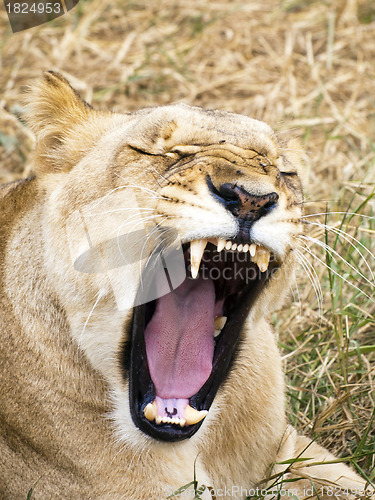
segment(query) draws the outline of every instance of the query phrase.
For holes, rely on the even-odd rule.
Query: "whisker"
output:
[[[143,286],[142,273],[142,260],[143,252],[145,247],[149,241],[152,235],[153,234],[157,231],[159,227],[164,221],[168,219],[168,217],[166,217],[161,221],[159,222],[147,236],[141,251],[140,262],[139,261],[140,268],[141,286]],[[155,249],[153,249],[148,258],[146,264],[147,265],[151,256],[154,252]],[[159,234],[158,238],[162,236]],[[163,241],[159,242],[162,243],[162,242]]]
[[[298,282],[296,278],[296,276],[294,272],[292,272],[294,284],[295,285],[292,289],[293,297],[293,302],[298,302],[300,311],[300,316],[302,316],[302,301],[301,296],[299,292]],[[289,266],[291,270],[294,268],[294,267],[292,263],[290,261]],[[296,301],[296,297],[297,295],[297,299]]]
[[[313,243],[317,244],[330,254],[331,258],[336,262],[336,258],[334,256],[335,251],[327,244],[323,242],[322,242],[316,238],[306,235],[298,235],[297,238],[299,239],[303,239],[307,241],[311,241]],[[340,257],[341,259],[343,258],[341,257]]]
[[[136,188],[148,194],[153,198],[158,199],[164,199],[168,200],[169,199],[161,195],[156,191],[146,187],[140,186],[134,183],[131,183],[121,187],[131,187]],[[118,177],[127,182],[125,178],[124,178],[118,174],[116,174]]]
[[[150,168],[165,182],[168,183],[168,179],[165,177],[159,172],[158,172],[156,168],[151,165],[150,164]],[[160,184],[159,185],[160,187]]]
[[[107,198],[114,192],[118,190],[127,188],[129,186],[120,186],[115,188],[114,188],[108,193],[98,200],[95,203],[91,208],[94,208],[101,203]]]
[[[102,290],[99,290],[98,294],[97,292],[97,298],[85,322],[81,332],[78,339],[78,347],[80,347],[82,337],[86,329],[88,323],[94,311],[100,300],[103,296],[103,294]],[[78,350],[77,352],[77,359],[78,357]]]
[[[300,238],[302,238],[312,242],[320,246],[327,251],[332,255],[332,253],[348,266],[354,271],[358,273],[361,277],[363,279],[367,282],[372,286],[374,286],[374,284],[367,278],[356,268],[352,265],[330,246],[312,237],[303,235],[300,235]],[[372,273],[370,269],[371,275]]]
[[[296,297],[297,295],[297,300],[299,305],[300,315],[302,318],[302,303],[301,296],[299,292],[299,289],[297,280],[295,276],[294,275],[293,279],[295,287],[293,290],[293,298],[295,303],[296,301]],[[296,292],[296,296],[294,295]]]
[[[161,239],[153,249],[148,258],[146,262],[146,265],[148,265],[150,261],[153,257],[153,255],[159,252],[159,247],[160,247],[165,243],[165,239]],[[166,228],[166,230],[161,233],[157,236],[157,239],[161,238],[163,236],[170,231],[172,231],[172,228]],[[167,217],[158,224],[162,224],[165,220],[170,219],[171,219],[171,217]],[[152,232],[149,236],[150,237],[152,236]],[[157,228],[158,227],[155,227],[155,231]]]
[[[127,260],[124,255],[121,249],[119,240],[120,236],[120,232],[124,225],[128,222],[133,218],[139,216],[139,214],[134,214],[134,215],[127,218],[119,227],[117,231],[117,246],[120,253],[125,262]],[[133,232],[134,228],[138,226],[138,225],[147,221],[148,220],[154,219],[158,217],[158,215],[150,215],[146,217],[142,217],[137,220],[134,221],[134,223],[131,228],[128,229],[128,234],[132,232]]]
[[[148,266],[155,253],[159,252],[159,248],[161,248],[164,243],[164,240],[161,239],[154,248],[151,254],[148,256],[145,267],[145,269],[147,265]],[[158,237],[159,238],[161,237],[161,233]],[[155,267],[155,262],[154,265]]]
[[[142,442],[142,443],[138,445],[130,461],[128,466],[127,471],[131,470],[132,465],[135,458],[137,458],[139,463],[139,459],[145,460],[146,456],[150,454],[151,450],[147,442]]]
[[[167,216],[157,224],[147,236],[141,252],[141,259],[142,257],[145,246],[149,241],[153,234],[160,228],[161,224],[165,222],[165,221],[170,219],[173,217]],[[161,233],[157,236],[157,239],[164,235],[169,231],[172,231],[172,228],[166,228],[166,230]],[[149,258],[150,257],[151,257],[156,247],[151,250]]]
[[[306,251],[313,257],[334,274],[354,288],[362,294],[372,302],[375,303],[375,300],[371,298],[371,297],[358,287],[342,276],[326,263],[318,257],[311,251],[307,245],[306,246]]]
[[[87,214],[88,217],[92,217],[95,216],[108,214],[116,212],[120,212],[128,210],[135,210],[135,208],[131,207],[121,207],[123,208],[119,208],[102,212],[92,213]],[[136,207],[136,210],[141,211],[146,211],[151,212],[156,210],[152,208],[142,208]]]
[[[298,205],[314,204],[323,203],[332,203],[336,201],[333,199],[328,199],[314,200],[310,200],[304,199],[304,200],[300,202],[296,202],[293,204]]]
[[[317,275],[316,271],[312,265],[301,251],[294,247],[294,249],[301,264],[305,270],[313,287],[317,299],[318,307],[318,312],[321,317],[322,315],[323,294],[321,288],[319,279]]]
[[[367,261],[362,253],[357,247],[357,246],[352,243],[349,238],[353,240],[360,246],[369,253],[371,257],[375,259],[375,255],[364,245],[356,238],[348,233],[342,230],[322,223],[314,222],[308,222],[309,224],[314,225],[318,227],[321,227],[338,235],[346,241],[352,246],[354,250],[358,252],[370,273],[373,282],[375,279],[374,275]],[[342,259],[346,262],[350,265],[345,259]]]
[[[340,229],[324,224],[316,222],[314,222],[306,221],[310,224],[323,226],[326,229],[339,234],[343,235],[343,238],[346,239],[346,237],[350,238],[353,240],[360,246],[365,250],[375,259],[375,255],[363,244],[356,238],[349,233]],[[351,243],[354,247],[355,248],[357,247]],[[348,240],[347,241],[350,243]]]
[[[375,216],[369,216],[355,212],[334,211],[333,211],[328,211],[330,212],[323,212],[311,214],[303,215],[302,214],[301,218],[306,218],[323,215],[338,214],[344,215],[348,215],[357,216],[369,219],[375,219]]]
[[[158,214],[148,215],[138,214],[138,213],[130,216],[123,221],[120,225],[117,231],[117,235],[118,235],[120,230],[128,223],[131,221],[134,222],[132,226],[128,228],[127,232],[130,233],[134,230],[135,226],[136,227],[143,222],[147,221],[151,219],[154,219],[158,217]]]

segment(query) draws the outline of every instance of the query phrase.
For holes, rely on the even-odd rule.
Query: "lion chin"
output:
[[[302,231],[303,197],[298,156],[281,147],[269,125],[244,116],[183,105],[149,108],[126,114],[97,111],[83,101],[62,76],[50,71],[28,90],[26,120],[37,137],[32,177],[0,187],[0,316],[2,352],[0,406],[1,424],[0,445],[0,498],[25,498],[31,489],[37,498],[163,499],[196,478],[203,498],[289,495],[334,498],[343,491],[351,499],[361,492],[372,493],[357,475],[328,452],[288,426],[285,418],[283,373],[276,340],[268,321],[271,312],[282,305],[293,279],[295,239]]]

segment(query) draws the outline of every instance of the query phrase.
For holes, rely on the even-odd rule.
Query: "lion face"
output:
[[[293,238],[301,232],[302,188],[297,172],[282,152],[271,129],[264,123],[239,115],[179,105],[144,110],[128,115],[114,115],[95,112],[84,104],[61,77],[50,73],[34,91],[29,120],[39,139],[37,151],[36,173],[47,196],[45,241],[52,251],[45,260],[69,319],[72,334],[95,368],[103,374],[110,386],[116,406],[114,417],[124,439],[139,432],[161,441],[178,441],[192,437],[208,419],[217,393],[225,390],[225,380],[235,377],[237,353],[248,334],[244,326],[255,328],[257,319],[277,304],[287,289],[291,274]],[[42,115],[49,112],[49,123]]]

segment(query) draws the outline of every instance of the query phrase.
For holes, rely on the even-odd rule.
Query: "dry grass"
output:
[[[0,79],[0,182],[9,180],[29,172],[33,137],[17,117],[21,110],[20,89],[47,69],[57,70],[67,77],[86,99],[96,107],[118,111],[179,101],[242,113],[269,122],[282,138],[299,136],[306,151],[306,176],[309,180],[306,195],[308,212],[347,211],[372,215],[375,207],[372,198],[375,175],[375,8],[371,0],[254,0],[250,1],[162,0],[151,2],[116,0],[81,0],[79,5],[67,15],[46,25],[12,35],[5,12],[1,10]],[[372,286],[364,278],[370,278],[375,259],[356,242],[369,266],[346,240],[331,234],[329,244],[353,266],[329,260],[331,255],[315,244],[314,253],[348,281],[344,282],[318,262],[314,262],[324,298],[322,319],[313,289],[304,272],[299,279],[299,294],[288,309],[282,310],[274,321],[284,350],[290,397],[290,417],[295,425],[341,455],[375,451],[375,432],[371,420],[375,405],[375,330]],[[374,223],[365,217],[347,217],[341,227],[342,215],[329,216],[328,224],[347,231],[373,252]],[[368,455],[357,462],[374,478],[375,456]],[[309,232],[324,242],[326,237],[324,229],[308,225]],[[359,293],[351,284],[372,298]]]

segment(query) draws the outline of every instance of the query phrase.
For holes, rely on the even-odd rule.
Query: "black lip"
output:
[[[144,409],[147,404],[155,400],[155,388],[150,376],[148,365],[144,338],[145,320],[148,305],[140,305],[133,308],[133,312],[129,375],[129,394],[130,410],[134,424],[142,431],[148,435],[160,441],[175,442],[189,438],[197,432],[204,420],[196,424],[183,427],[171,424],[158,425],[147,420],[144,415]],[[250,284],[244,294],[239,305],[232,313],[216,342],[212,371],[210,377],[197,393],[190,398],[190,405],[199,410],[209,410],[212,403],[220,387],[226,379],[239,347],[239,341],[244,323],[252,306],[258,297],[276,266],[274,265],[273,269],[269,268],[268,272],[262,273],[255,283]]]

